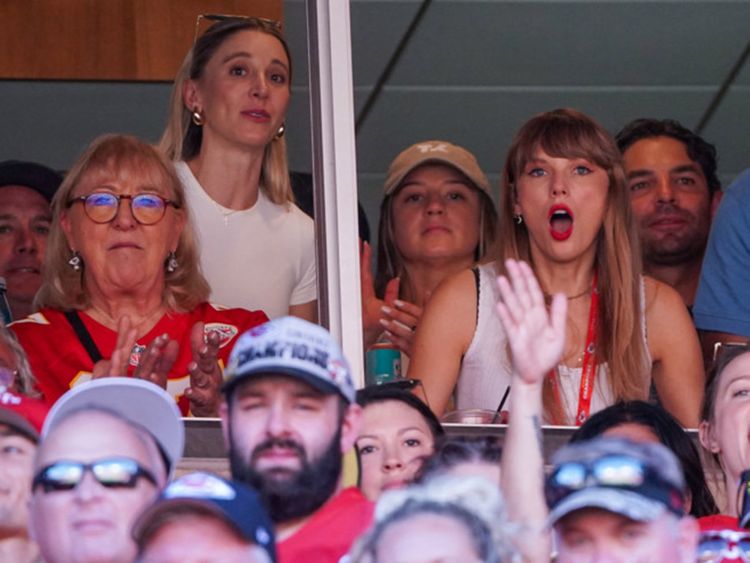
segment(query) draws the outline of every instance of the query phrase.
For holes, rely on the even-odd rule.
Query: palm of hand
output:
[[[496,307],[506,333],[512,354],[514,373],[527,383],[541,383],[546,375],[559,361],[562,355],[565,341],[565,324],[567,301],[563,295],[555,295],[549,313],[546,307],[543,294],[534,273],[526,263],[509,260],[505,263],[509,277],[501,276],[497,279],[501,299]]]

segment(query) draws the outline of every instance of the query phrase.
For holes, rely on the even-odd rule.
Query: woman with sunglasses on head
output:
[[[519,130],[509,151],[503,173],[498,261],[458,274],[441,285],[429,302],[416,335],[409,376],[422,379],[434,410],[443,413],[454,390],[458,408],[497,409],[510,384],[511,365],[507,351],[508,337],[493,311],[498,298],[494,279],[505,271],[505,259],[525,260],[531,265],[545,295],[562,292],[570,302],[566,319],[568,337],[562,359],[545,380],[545,419],[552,424],[580,424],[588,415],[618,400],[646,399],[652,380],[662,403],[684,426],[696,427],[703,386],[700,351],[696,333],[676,291],[663,284],[642,276],[621,157],[612,137],[594,120],[574,110],[564,109],[536,115]]]
[[[425,460],[433,453],[436,441],[445,434],[439,421],[426,404],[414,394],[401,385],[409,380],[372,385],[358,390],[356,399],[363,411],[361,427],[355,444],[360,466],[360,489],[369,500],[376,501],[382,492],[407,486],[411,483]]]
[[[179,404],[184,415],[217,416],[223,378],[221,364],[225,361],[238,334],[267,320],[265,313],[233,309],[218,309],[206,302],[210,290],[197,265],[198,256],[183,190],[170,162],[152,147],[130,136],[108,135],[94,141],[71,169],[52,202],[53,218],[43,272],[43,283],[37,298],[38,312],[11,325],[27,354],[41,394],[52,403],[72,386],[101,376],[134,375],[166,388]]]
[[[211,286],[213,302],[263,310],[272,318],[290,314],[314,321],[317,317],[317,298],[314,231],[313,221],[294,204],[290,184],[284,135],[292,72],[289,50],[276,22],[254,18],[224,17],[198,37],[176,77],[171,98],[171,114],[159,146],[176,164],[177,173],[183,184],[201,245],[201,266]]]

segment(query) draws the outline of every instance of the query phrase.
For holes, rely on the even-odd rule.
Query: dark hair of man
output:
[[[370,405],[390,401],[395,401],[400,402],[415,410],[421,415],[431,432],[432,436],[435,441],[444,435],[444,431],[439,420],[427,405],[418,397],[409,391],[403,389],[395,388],[385,385],[371,385],[357,391],[356,401],[363,409]]]
[[[699,164],[706,179],[710,196],[721,189],[721,185],[717,175],[717,159],[715,147],[702,138],[683,126],[677,120],[667,119],[660,120],[648,118],[642,118],[631,121],[616,135],[616,141],[619,149],[622,154],[632,145],[640,140],[658,137],[669,137],[681,142],[685,145],[688,156],[691,160]]]
[[[701,517],[716,514],[720,511],[707,485],[699,453],[694,443],[674,418],[663,408],[641,401],[629,401],[614,404],[592,415],[571,437],[570,442],[574,443],[592,439],[601,435],[608,430],[624,424],[631,423],[646,427],[654,433],[661,443],[671,450],[680,461],[691,498],[691,507],[690,514],[696,517]]]
[[[463,463],[485,463],[499,466],[502,454],[502,448],[497,438],[490,436],[446,436],[436,443],[434,453],[425,460],[416,477],[415,481],[421,483],[454,467]]]

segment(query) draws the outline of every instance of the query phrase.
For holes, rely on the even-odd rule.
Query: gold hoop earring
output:
[[[277,140],[282,138],[285,132],[285,125],[283,122],[274,136],[274,140]]]
[[[203,125],[205,122],[205,117],[196,107],[191,114],[191,119],[194,124],[199,127]]]

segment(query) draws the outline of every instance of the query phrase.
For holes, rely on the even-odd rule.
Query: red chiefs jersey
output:
[[[355,540],[369,528],[373,519],[374,505],[362,495],[359,489],[352,487],[340,492],[325,504],[298,530],[288,538],[277,543],[277,554],[279,563],[311,562],[322,563],[337,563],[350,549]]]
[[[11,327],[28,355],[32,371],[36,378],[38,388],[50,405],[70,388],[77,384],[90,380],[94,363],[62,311],[51,309],[43,309],[36,313],[12,323]],[[269,318],[261,311],[249,311],[242,309],[226,309],[204,302],[188,313],[169,313],[163,316],[147,334],[137,340],[130,356],[128,374],[132,374],[148,344],[158,336],[166,333],[179,343],[179,354],[168,376],[167,391],[174,397],[184,415],[188,414],[190,401],[182,394],[191,383],[187,367],[193,359],[190,341],[191,328],[199,321],[205,322],[205,334],[216,330],[220,335],[219,361],[223,369],[237,337],[250,328],[266,322]],[[116,344],[117,332],[99,323],[90,316],[79,311],[79,316],[103,358],[109,358]]]

